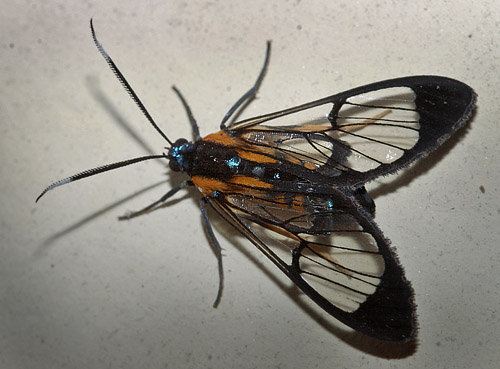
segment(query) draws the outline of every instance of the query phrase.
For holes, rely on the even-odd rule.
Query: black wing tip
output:
[[[395,249],[375,223],[366,209],[359,209],[358,220],[365,230],[371,228],[371,233],[379,246],[379,251],[385,262],[385,269],[380,282],[375,292],[367,297],[365,301],[359,305],[358,309],[350,313],[342,311],[329,303],[325,305],[313,298],[316,302],[332,315],[353,329],[372,338],[393,343],[405,343],[416,339],[418,328],[414,289],[406,277],[404,269],[400,262]]]
[[[353,315],[355,318],[358,314],[369,321],[371,325],[367,327],[367,331],[362,333],[378,339],[395,343],[403,343],[411,341],[415,339],[418,333],[417,310],[417,305],[415,301],[415,294],[411,282],[406,278],[406,274],[404,268],[400,262],[395,247],[391,245],[391,241],[385,237],[374,221],[367,212],[361,209],[360,213],[365,215],[369,225],[376,230],[376,237],[378,245],[386,245],[386,247],[379,247],[379,250],[384,257],[385,263],[385,270],[380,284],[374,294],[370,295],[367,299]]]
[[[432,75],[419,75],[415,76],[403,77],[378,82],[349,91],[359,93],[366,89],[375,90],[394,87],[407,87],[413,90],[415,94],[416,111],[420,117],[420,137],[416,145],[412,148],[401,158],[390,164],[383,164],[371,171],[369,176],[355,176],[351,181],[353,186],[358,187],[380,176],[386,176],[394,174],[400,170],[409,167],[415,162],[426,157],[436,150],[458,132],[465,127],[472,117],[476,107],[477,95],[473,88],[465,83],[452,78]]]
[[[403,343],[411,341],[416,338],[418,330],[417,316],[416,311],[417,307],[414,296],[414,292],[410,282],[406,280],[403,274],[396,284],[400,284],[400,288],[380,286],[374,294],[369,296],[367,300],[352,314],[352,319],[357,323],[348,325],[366,335],[380,340],[397,343]],[[364,325],[364,322],[369,324]]]
[[[464,127],[470,119],[476,106],[477,95],[473,89],[464,83],[456,80],[444,77],[435,77],[426,83],[418,86],[413,86],[416,96],[416,102],[417,111],[420,116],[421,130],[421,137],[417,145],[411,150],[418,154],[414,157],[418,159],[426,156],[452,137],[458,131]]]
[[[380,283],[375,292],[362,303],[357,310],[338,319],[353,329],[370,337],[384,341],[395,343],[405,343],[414,340],[418,334],[417,307],[414,290],[410,281],[406,278],[404,269],[400,262],[394,248],[390,246],[390,241],[384,237],[388,249],[383,252],[386,263],[386,267]]]

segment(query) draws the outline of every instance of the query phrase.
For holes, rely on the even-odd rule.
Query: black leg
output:
[[[213,305],[214,308],[216,308],[221,300],[223,288],[223,281],[224,277],[223,274],[222,253],[222,249],[219,243],[216,238],[209,220],[207,215],[206,208],[207,200],[204,198],[200,198],[200,206],[204,227],[208,235],[210,243],[214,249],[218,261],[219,277],[219,286],[217,295]]]
[[[179,191],[180,190],[186,187],[194,185],[192,181],[188,180],[183,182],[179,185],[178,186],[173,188],[164,195],[163,197],[142,209],[138,211],[132,212],[118,218],[120,220],[127,220],[143,214],[144,213],[152,209],[158,205],[164,202]]]
[[[271,41],[267,42],[266,54],[264,64],[255,83],[250,90],[247,91],[230,109],[226,114],[222,120],[220,127],[221,130],[227,129],[225,124],[238,108],[247,101],[251,101],[255,96],[257,90],[261,83],[267,68],[268,63],[270,55],[271,45]]]
[[[194,140],[196,141],[200,139],[201,139],[199,128],[190,108],[180,91],[174,86],[172,86],[172,88],[176,94],[177,94],[181,101],[186,111],[189,120],[193,130]]]

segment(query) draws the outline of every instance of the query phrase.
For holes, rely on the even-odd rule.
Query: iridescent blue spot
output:
[[[183,165],[184,153],[185,155],[186,147],[189,145],[186,143],[180,146],[176,146],[172,147],[171,152],[172,157],[175,158],[176,162],[182,167]]]
[[[212,196],[214,197],[218,197],[219,195],[219,191],[215,190],[212,192]]]
[[[226,160],[226,164],[231,168],[233,169],[238,167],[241,162],[241,161],[240,157],[236,156],[230,159]]]
[[[274,174],[274,179],[279,180],[280,178],[280,173],[278,172]]]
[[[328,210],[333,210],[334,207],[333,202],[331,199],[328,199],[326,202],[326,206]]]

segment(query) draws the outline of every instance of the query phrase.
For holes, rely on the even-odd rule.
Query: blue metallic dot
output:
[[[326,205],[328,210],[332,210],[334,207],[333,201],[330,199],[328,199],[326,203]]]
[[[182,167],[184,163],[184,156],[190,147],[189,143],[184,143],[183,145],[177,146],[172,147],[172,157],[176,160],[178,164]]]
[[[280,173],[278,172],[274,174],[274,179],[279,180],[280,178]]]
[[[231,168],[233,169],[238,167],[239,166],[241,162],[241,158],[237,156],[230,159],[226,160],[226,164]]]

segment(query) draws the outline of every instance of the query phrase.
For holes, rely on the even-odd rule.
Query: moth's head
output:
[[[189,172],[191,168],[191,155],[195,150],[195,145],[183,138],[180,138],[172,145],[168,152],[167,156],[169,160],[169,166],[173,171],[178,172]]]

